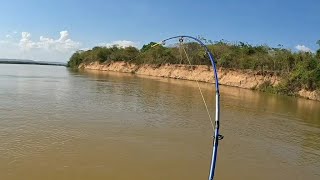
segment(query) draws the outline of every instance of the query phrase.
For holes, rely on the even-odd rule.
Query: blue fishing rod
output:
[[[205,44],[200,40],[194,37],[190,36],[183,35],[181,36],[176,36],[165,39],[159,43],[156,44],[152,46],[152,47],[163,44],[163,45],[169,40],[175,39],[179,39],[180,44],[182,42],[184,38],[188,38],[193,40],[199,43],[205,50],[211,62],[213,68],[214,74],[215,83],[216,97],[216,102],[215,121],[214,129],[213,142],[212,156],[211,163],[209,176],[209,180],[213,180],[214,178],[216,165],[218,148],[219,140],[223,140],[223,136],[219,134],[220,118],[220,100],[219,83],[218,76],[215,59],[214,59],[213,55]]]

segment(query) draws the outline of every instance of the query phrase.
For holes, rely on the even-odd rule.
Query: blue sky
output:
[[[167,37],[182,34],[205,37],[212,40],[218,40],[241,41],[253,44],[266,44],[272,46],[282,45],[293,50],[298,46],[306,50],[310,49],[314,51],[318,48],[316,41],[320,39],[320,1],[312,0],[240,0],[199,0],[195,1],[187,0],[163,0],[159,1],[135,0],[92,0],[88,1],[72,0],[0,0],[0,57],[11,58],[24,58],[55,61],[66,61],[75,49],[88,48],[104,44],[108,45],[116,42],[138,46],[139,47],[151,41],[158,41]]]

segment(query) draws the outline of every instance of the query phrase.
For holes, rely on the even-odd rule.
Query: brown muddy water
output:
[[[211,156],[212,140],[212,129],[195,82],[160,78],[143,77],[129,74],[91,71],[81,72],[73,72],[63,67],[24,65],[0,65],[0,180],[70,180],[107,179],[118,180],[127,179],[148,180],[152,179],[159,180],[194,180],[207,179]],[[300,179],[320,180],[320,102],[296,98],[273,95],[230,87],[221,87],[221,132],[225,137],[220,144],[216,176],[217,180],[235,179],[240,180]],[[202,88],[212,113],[214,113],[214,85],[202,83]]]

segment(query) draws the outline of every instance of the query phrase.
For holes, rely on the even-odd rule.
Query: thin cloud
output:
[[[21,33],[21,37],[19,45],[20,46],[22,50],[41,49],[57,51],[63,52],[67,51],[74,50],[80,47],[80,42],[77,42],[70,39],[68,31],[62,31],[61,30],[59,39],[55,39],[47,37],[41,36],[40,37],[39,41],[35,42],[31,40],[31,34],[28,32],[23,32]]]
[[[122,40],[116,40],[118,41],[114,41],[110,43],[100,43],[101,47],[102,46],[110,47],[115,46],[123,48],[128,47],[138,47],[139,43],[133,42],[134,41]]]
[[[32,59],[36,60],[59,61],[67,61],[72,54],[74,52],[81,47],[81,43],[77,41],[72,40],[68,31],[61,31],[59,38],[53,38],[49,37],[41,36],[36,40],[32,37],[31,33],[27,32],[22,32],[20,38],[16,38],[14,34],[7,34],[12,37],[7,36],[5,39],[0,40],[0,58],[11,58]]]
[[[307,47],[304,45],[298,45],[295,47],[298,51],[307,52],[312,52],[312,50],[308,47]]]

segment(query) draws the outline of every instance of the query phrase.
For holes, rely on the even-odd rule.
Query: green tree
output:
[[[154,42],[151,42],[148,44],[143,45],[143,46],[140,51],[143,52],[144,52],[150,49],[150,47],[151,49],[153,45],[158,44]]]
[[[318,40],[317,43],[319,46],[319,48],[316,52],[316,56],[319,61],[320,59],[320,40]]]
[[[281,44],[274,48],[264,45],[253,45],[243,42],[230,43],[224,40],[214,42],[204,39],[207,43],[208,48],[213,54],[217,63],[218,67],[242,70],[254,70],[262,73],[275,74],[280,75],[283,79],[277,87],[272,87],[270,83],[266,83],[261,89],[267,91],[295,95],[299,89],[303,88],[309,90],[320,90],[320,39],[318,42],[319,48],[316,53],[302,52],[294,52],[284,48]],[[134,47],[130,47],[122,48],[117,46],[109,47],[95,47],[91,50],[75,52],[70,58],[68,65],[69,67],[78,68],[81,63],[87,64],[96,61],[103,63],[110,61],[123,61],[138,64],[149,64],[160,65],[168,63],[173,64],[189,64],[183,51],[180,46],[171,46],[165,47],[161,45],[155,46],[156,42],[151,42],[145,45],[139,50]],[[192,42],[184,42],[183,47],[187,53],[190,61],[192,65],[210,65],[210,62],[203,48],[196,43]]]
[[[78,51],[76,52],[71,56],[69,62],[68,60],[67,66],[73,68],[78,68],[78,67],[83,61],[83,55],[82,57],[83,51]]]

